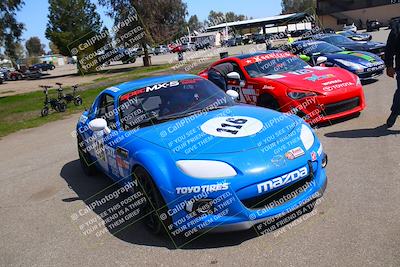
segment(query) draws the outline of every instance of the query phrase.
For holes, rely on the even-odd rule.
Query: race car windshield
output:
[[[132,91],[120,97],[119,105],[120,119],[121,125],[124,130],[129,130],[137,128],[149,126],[203,112],[207,112],[212,110],[221,109],[235,105],[235,102],[218,87],[211,82],[201,78],[193,78],[195,79],[180,80],[156,84]]]
[[[342,52],[343,50],[340,48],[334,45],[324,42],[312,42],[314,43],[309,43],[299,46],[301,47],[300,49],[302,52],[303,53],[307,55],[318,54],[326,54]]]
[[[248,73],[250,77],[254,78],[266,76],[276,74],[287,72],[294,71],[308,67],[310,66],[302,60],[296,57],[286,57],[284,58],[278,58],[257,62],[253,64],[246,66],[245,68]]]
[[[334,35],[336,36],[325,37],[323,40],[332,44],[337,45],[345,44],[350,43],[350,44],[354,42],[350,39],[346,37],[339,35]]]

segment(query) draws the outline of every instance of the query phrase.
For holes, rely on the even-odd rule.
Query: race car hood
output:
[[[343,83],[356,83],[355,77],[353,74],[347,71],[340,68],[310,67],[298,71],[292,72],[283,73],[278,75],[263,76],[264,82],[268,82],[268,80],[273,80],[282,84],[286,86],[291,89],[297,89],[314,92],[320,94],[327,94],[327,92],[323,90],[327,83],[331,83],[339,80]]]
[[[328,59],[330,59],[334,61],[338,59],[349,61],[353,63],[356,63],[367,67],[371,66],[376,63],[383,63],[382,59],[377,56],[374,54],[368,52],[358,51],[345,51],[335,54],[327,55]]]
[[[353,42],[351,43],[345,43],[338,45],[338,46],[348,50],[369,51],[372,51],[377,49],[384,48],[385,46],[385,44],[377,42]]]
[[[289,135],[300,122],[291,116],[267,109],[246,105],[237,105],[228,108],[216,110],[180,119],[159,124],[149,127],[143,128],[136,132],[135,136],[154,144],[168,149],[173,153],[177,153],[189,156],[195,154],[210,154],[231,153],[244,151],[256,148],[262,144],[265,146]]]

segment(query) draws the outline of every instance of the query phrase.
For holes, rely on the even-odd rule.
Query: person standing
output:
[[[397,119],[400,114],[400,23],[398,22],[393,25],[393,26],[388,38],[385,54],[385,62],[387,70],[386,71],[388,76],[392,78],[396,76],[397,82],[397,87],[396,91],[394,95],[393,102],[391,109],[391,114],[388,119],[386,125],[387,123],[387,128],[393,127]]]
[[[208,72],[208,79],[219,87],[226,92],[227,90],[227,82],[228,78],[227,75],[232,72],[234,71],[234,67],[232,63],[227,62],[215,66],[211,68]]]

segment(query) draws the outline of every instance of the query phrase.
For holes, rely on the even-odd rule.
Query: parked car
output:
[[[312,40],[308,41],[299,41],[292,43],[289,49],[312,66],[317,66],[322,63],[327,67],[332,67],[337,66],[345,69],[357,75],[362,80],[372,79],[383,74],[385,67],[384,61],[378,55],[363,51],[346,51],[334,45],[321,41],[315,41]],[[320,60],[322,56],[324,59]]]
[[[18,80],[22,80],[23,78],[23,74],[21,72],[17,71],[10,71],[9,70],[7,79],[10,80],[14,81]]]
[[[332,44],[345,50],[352,51],[365,51],[370,52],[379,56],[383,58],[384,56],[386,46],[384,43],[374,42],[356,42],[348,38],[341,35],[335,34],[319,34],[310,37],[310,39],[324,41],[328,43]]]
[[[211,48],[212,46],[209,41],[200,41],[201,42],[197,42],[195,45],[195,49],[198,50],[202,50]]]
[[[171,52],[174,53],[178,53],[183,52],[183,45],[171,45]]]
[[[0,83],[1,85],[4,81],[4,75],[1,71],[0,73]]]
[[[169,51],[168,47],[165,45],[158,45],[160,46],[156,46],[154,49],[154,54],[156,55],[163,54],[167,54]]]
[[[344,31],[352,31],[357,32],[358,29],[356,25],[354,23],[350,25],[344,25],[343,30]]]
[[[376,30],[379,31],[381,26],[383,25],[378,21],[376,20],[367,20],[366,24],[367,32],[371,32]]]
[[[251,104],[267,108],[296,114],[313,125],[359,114],[365,107],[365,99],[360,78],[345,69],[334,67],[330,68],[318,66],[312,67],[293,54],[277,50],[270,50],[262,53],[246,54],[225,58],[214,63],[207,69],[201,72],[200,76],[208,79],[208,71],[215,66],[228,62],[233,64],[237,79],[232,81],[228,80],[228,89],[236,90],[239,94],[239,101],[246,104]]]
[[[26,79],[40,79],[42,75],[41,69],[34,65],[30,67],[29,67],[23,74]]]
[[[296,116],[281,113],[268,109],[235,103],[233,99],[238,94],[233,91],[224,92],[211,82],[194,75],[170,75],[127,82],[105,90],[97,97],[90,110],[83,113],[76,125],[78,153],[83,172],[88,175],[103,173],[122,186],[130,193],[141,196],[145,201],[141,202],[139,215],[149,230],[155,234],[183,231],[182,236],[199,231],[207,232],[212,230],[227,231],[246,230],[263,221],[276,219],[276,215],[303,207],[321,197],[327,185],[326,170],[328,159],[317,136],[310,126]],[[282,155],[277,162],[277,149],[269,149],[274,144],[280,144]],[[191,149],[186,147],[188,140],[178,139],[191,133]],[[118,111],[118,116],[109,116],[113,109]],[[261,149],[264,154],[260,156]]]
[[[226,43],[226,46],[231,47],[235,46],[242,45],[242,37],[235,37],[228,39]]]
[[[138,57],[143,56],[144,54],[144,52],[143,47],[139,47],[136,51]],[[153,48],[148,45],[147,46],[147,50],[149,55],[154,55],[155,53],[155,52],[154,48]]]
[[[266,36],[263,34],[255,34],[253,37],[253,42],[257,44],[261,44],[266,42]]]
[[[182,48],[183,52],[192,51],[193,51],[197,48],[196,47],[195,43],[186,43],[182,45]]]
[[[359,41],[357,42],[364,41],[371,41],[372,39],[372,35],[367,33],[359,33],[351,31],[340,31],[336,33],[339,34],[353,40],[354,41]]]
[[[32,66],[36,67],[42,71],[54,70],[55,68],[55,66],[51,63],[38,63],[40,64],[36,64],[32,65]]]

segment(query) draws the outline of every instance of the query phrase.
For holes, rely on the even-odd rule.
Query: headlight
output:
[[[362,84],[360,79],[357,75],[356,85],[359,86],[363,85]]]
[[[176,162],[177,167],[184,173],[189,176],[196,178],[221,178],[232,177],[237,175],[237,173],[233,167],[226,163],[220,161],[198,160],[181,160]]]
[[[364,70],[364,66],[363,66],[359,64],[347,61],[346,60],[336,59],[336,61],[348,67],[357,71],[358,72],[363,72]]]
[[[291,91],[286,94],[290,97],[290,98],[294,100],[299,100],[308,97],[316,96],[316,93],[312,92],[300,91]]]
[[[313,146],[315,139],[314,135],[312,131],[309,127],[304,124],[303,123],[301,130],[300,137],[303,144],[307,151],[308,150]]]

